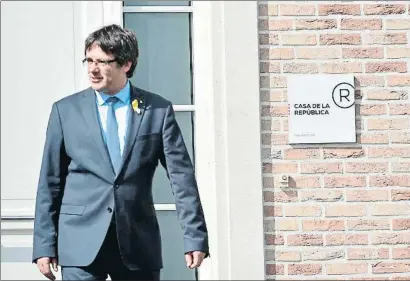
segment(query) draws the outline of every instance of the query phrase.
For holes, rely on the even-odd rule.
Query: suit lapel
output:
[[[130,103],[131,103],[128,114],[129,118],[128,119],[128,127],[125,140],[124,149],[120,166],[117,175],[119,175],[124,165],[124,164],[128,157],[133,147],[145,112],[146,104],[145,97],[141,90],[131,85],[130,90]],[[138,100],[139,108],[140,112],[134,111],[132,104],[132,100]]]
[[[98,117],[98,112],[95,93],[93,89],[89,88],[84,92],[82,101],[80,104],[80,110],[83,116],[88,129],[87,131],[91,136],[97,148],[100,152],[103,159],[102,164],[107,173],[114,176],[114,171],[112,167],[111,162],[108,151],[104,142],[100,124]]]

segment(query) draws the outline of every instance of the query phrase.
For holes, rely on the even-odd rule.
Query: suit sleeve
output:
[[[186,253],[195,250],[205,252],[207,257],[209,253],[208,237],[207,228],[196,182],[193,166],[187,150],[179,127],[176,121],[172,104],[168,104],[164,120],[162,133],[163,141],[163,153],[160,158],[160,160],[167,173],[175,199],[178,217],[180,221],[184,237],[184,247]]]
[[[32,261],[34,262],[41,257],[57,257],[57,241],[58,215],[60,208],[63,190],[67,173],[68,162],[68,157],[65,152],[61,123],[57,105],[53,104],[48,123],[40,173],[36,198],[34,226],[33,241],[33,252]]]

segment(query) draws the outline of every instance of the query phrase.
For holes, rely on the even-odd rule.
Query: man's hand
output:
[[[198,251],[192,251],[194,252],[189,252],[185,254],[185,258],[187,265],[187,267],[191,269],[198,268],[201,264],[206,254],[202,252]]]
[[[53,274],[51,270],[51,265],[53,269],[56,273],[58,271],[57,262],[56,258],[44,257],[37,259],[37,266],[42,274],[49,279],[53,281],[56,279],[55,275]]]

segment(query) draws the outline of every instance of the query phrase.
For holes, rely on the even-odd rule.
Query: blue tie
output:
[[[114,106],[119,99],[116,97],[111,97],[106,101],[108,105],[107,118],[107,145],[109,154],[111,159],[112,165],[117,174],[121,161],[120,143],[118,133],[118,126],[115,114]]]

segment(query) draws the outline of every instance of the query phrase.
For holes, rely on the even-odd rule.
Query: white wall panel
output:
[[[16,212],[22,213],[21,209],[30,209],[34,202],[45,136],[47,122],[52,103],[56,100],[69,94],[74,91],[73,8],[72,2],[49,2],[7,1],[1,3],[1,96],[1,163],[2,212],[12,212],[3,208],[16,208]],[[6,201],[19,200],[17,204]]]
[[[32,217],[35,197],[45,137],[47,123],[52,103],[57,100],[72,93],[75,85],[74,58],[74,48],[73,2],[49,2],[7,1],[1,3],[1,148],[1,212],[2,218]],[[32,220],[1,220],[1,280],[42,280],[46,279],[31,262],[32,248]],[[62,278],[57,274],[58,280]]]

